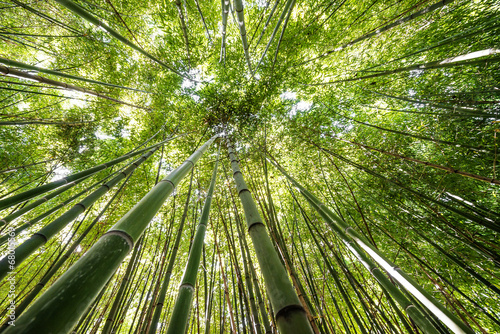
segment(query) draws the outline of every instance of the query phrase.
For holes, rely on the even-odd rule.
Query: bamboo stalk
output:
[[[0,73],[5,76],[28,79],[53,86],[83,93],[101,98],[121,104],[140,109],[144,109],[147,110],[147,108],[142,107],[126,102],[116,99],[92,90],[77,86],[68,84],[63,82],[50,79],[37,75],[35,75],[1,65],[0,66]],[[2,58],[0,58],[0,62],[4,62]]]
[[[132,163],[124,170],[112,179],[101,186],[55,220],[45,226],[20,245],[15,248],[15,266],[10,263],[8,256],[0,259],[0,281],[4,278],[9,271],[14,271],[13,267],[17,267],[34,252],[63,229],[68,224],[75,219],[79,215],[85,211],[94,203],[105,194],[113,187],[132,172],[152,155],[153,155],[160,146],[157,146]]]
[[[269,159],[270,162],[295,186],[300,189],[301,194],[305,197],[345,242],[348,247],[360,255],[363,253],[355,249],[355,245],[367,253],[402,286],[423,304],[428,309],[452,330],[456,333],[466,333],[473,334],[474,332],[459,319],[438,302],[438,301],[422,288],[411,278],[387,258],[356,231],[336,215],[288,174],[284,170],[284,169]],[[419,325],[432,331],[432,326],[428,327],[422,319],[420,314],[413,314],[416,308],[405,309],[410,315]]]
[[[0,200],[0,210],[4,209],[27,200],[36,196],[42,194],[79,179],[83,177],[91,175],[108,168],[132,157],[148,151],[173,139],[174,138],[168,138],[168,139],[159,143],[138,151],[128,153],[120,157],[83,171],[67,176],[63,178],[38,187],[29,190],[19,194],[10,197],[6,199]]]
[[[196,151],[182,164],[154,187],[119,221],[81,258],[61,277],[22,315],[16,321],[16,326],[6,329],[5,334],[13,333],[40,332],[48,333],[52,332],[63,333],[69,332],[98,294],[140,237],[151,220],[177,185],[184,177],[218,136],[215,135]]]
[[[313,333],[312,329],[306,315],[305,311],[300,302],[289,279],[286,271],[282,264],[266,231],[266,227],[263,223],[258,210],[241,172],[232,145],[228,139],[227,143],[233,174],[239,196],[244,209],[249,233],[252,239],[264,279],[269,297],[273,307],[275,318],[281,333]]]
[[[198,225],[196,229],[196,233],[192,243],[184,273],[174,307],[166,333],[169,334],[184,333],[187,327],[197,276],[208,222],[210,209],[217,175],[218,161],[218,154],[215,164],[210,185]]]
[[[133,43],[129,40],[84,9],[77,4],[69,0],[53,0],[68,9],[78,16],[91,23],[98,27],[102,28],[112,36],[124,44],[142,54],[148,58],[159,64],[163,67],[184,78],[194,81],[194,80],[179,72],[172,67],[168,65]]]
[[[191,195],[193,177],[194,175],[194,169],[191,174],[190,182],[183,213],[181,220],[179,224],[178,230],[169,261],[163,281],[160,293],[154,308],[154,312],[148,332],[150,334],[156,333],[157,328],[161,313],[164,303],[172,272],[174,266],[181,237],[184,226],[188,213],[189,204]]]
[[[253,75],[250,58],[249,51],[249,45],[247,39],[247,35],[245,26],[244,13],[243,3],[242,0],[234,0],[234,7],[237,14],[239,30],[240,30],[240,34],[244,51],[245,58],[248,66],[249,72]]]
[[[43,68],[27,64],[17,61],[0,57],[0,63],[11,66],[21,68],[27,70],[48,74],[69,79],[81,81],[99,85],[135,91],[146,93],[150,93],[149,92],[142,90],[103,82],[90,79],[69,74],[62,72],[57,71]]]

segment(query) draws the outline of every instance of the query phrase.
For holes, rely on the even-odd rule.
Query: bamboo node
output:
[[[279,317],[287,317],[292,313],[297,312],[297,311],[306,313],[302,305],[294,304],[290,305],[288,305],[276,312],[275,318],[277,321]]]
[[[407,311],[408,313],[408,310],[409,308],[414,307],[415,309],[415,305],[411,304],[409,305],[405,308],[406,313]]]
[[[119,230],[110,230],[103,235],[103,237],[107,235],[116,235],[120,237],[124,240],[125,240],[129,247],[129,250],[133,248],[134,246],[134,242],[132,237],[127,233],[123,231]]]
[[[248,226],[248,230],[247,228],[248,233],[250,233],[250,229],[254,226],[259,224],[265,226],[263,223],[264,222],[256,221],[258,222],[254,222]]]

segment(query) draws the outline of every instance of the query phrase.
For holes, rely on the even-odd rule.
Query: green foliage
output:
[[[47,78],[90,89],[141,108],[117,104],[104,99],[6,75],[0,77],[0,196],[9,196],[115,158],[139,147],[148,146],[170,136],[179,136],[138,167],[122,191],[64,265],[46,285],[50,286],[82,255],[160,180],[188,157],[213,134],[223,132],[233,140],[241,168],[281,260],[321,332],[414,332],[406,314],[386,296],[381,288],[322,218],[294,191],[280,173],[265,161],[266,150],[298,181],[477,332],[499,332],[500,300],[498,295],[500,259],[498,224],[500,217],[499,185],[455,172],[499,180],[499,105],[498,46],[500,42],[499,8],[498,1],[455,1],[383,31],[386,26],[434,4],[430,1],[296,1],[276,54],[280,30],[254,76],[248,70],[235,11],[228,13],[225,56],[220,62],[222,14],[220,1],[181,0],[190,51],[189,58],[175,1],[107,1],[79,0],[77,4],[183,76],[138,53],[55,2],[3,2],[0,19],[0,57],[103,82],[143,90],[135,91],[43,75]],[[244,217],[227,160],[221,159],[190,323],[191,332],[229,332],[230,320],[222,282],[221,267],[227,275],[232,310],[239,332],[249,331],[251,302],[245,283],[242,248],[236,238]],[[163,277],[186,199],[188,181],[182,181],[146,230],[140,252],[114,327],[120,332],[143,331]],[[211,148],[194,169],[193,186],[188,212],[158,329],[166,328],[209,183],[215,154]],[[40,279],[68,242],[76,239],[115,193],[109,193],[16,269],[17,304]],[[252,68],[256,67],[287,1],[279,1],[264,33],[263,28],[276,1],[248,0],[243,5]],[[77,326],[77,332],[100,331],[130,259],[130,254]],[[100,172],[10,223],[17,228],[110,174],[109,170]],[[335,82],[436,61],[453,63],[459,55],[478,63],[407,71],[354,81]],[[15,238],[19,243],[66,212],[78,199]],[[269,304],[251,241],[246,238],[257,274],[264,305]],[[8,283],[0,286],[0,313],[6,320]],[[214,232],[218,240],[222,261],[216,255]],[[350,45],[356,39],[376,31],[381,32]],[[17,209],[10,208],[0,212],[0,219]],[[446,167],[446,171],[410,159]],[[0,226],[0,235],[7,233],[7,226]],[[5,244],[0,250],[2,256],[8,251]],[[127,166],[123,162],[111,172]]]

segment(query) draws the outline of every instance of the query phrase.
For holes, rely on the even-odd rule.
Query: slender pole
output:
[[[94,174],[100,171],[117,164],[132,157],[148,151],[173,139],[174,138],[168,138],[168,139],[159,143],[138,151],[128,153],[120,157],[83,171],[76,173],[55,181],[46,184],[29,190],[2,200],[0,200],[0,210],[10,207],[16,204],[20,203],[44,193],[57,188],[68,183],[79,179],[86,176]]]
[[[196,281],[198,271],[200,263],[210,210],[217,175],[218,161],[219,154],[218,152],[208,192],[192,244],[189,254],[186,266],[174,307],[166,333],[171,334],[185,333],[189,318],[190,312]]]
[[[305,198],[332,227],[356,255],[363,255],[359,251],[362,249],[372,257],[374,261],[382,267],[386,271],[405,289],[409,292],[427,308],[433,314],[456,333],[464,333],[473,334],[474,332],[433,297],[421,287],[410,277],[372,245],[362,236],[328,208],[294,179],[284,171],[282,167],[278,166],[275,162],[268,159],[293,185],[297,187]],[[405,309],[417,323],[421,321],[418,314],[413,315],[410,311],[417,311],[415,307]],[[424,329],[425,324],[422,324]],[[374,270],[372,271],[375,276]]]
[[[215,135],[196,151],[182,164],[154,187],[106,233],[100,238],[98,242],[61,277],[22,315],[16,321],[16,325],[8,328],[4,333],[69,333],[99,293],[137,241],[170,194],[219,135]]]
[[[227,145],[235,182],[238,193],[244,210],[247,223],[248,231],[252,240],[267,290],[274,314],[280,333],[314,333],[307,318],[306,313],[289,279],[286,271],[281,262],[268,234],[265,226],[250,192],[246,184],[233,148],[231,142],[227,139]]]
[[[94,203],[103,196],[113,187],[130,174],[148,158],[155,153],[159,146],[157,146],[132,163],[123,171],[109,181],[102,185],[62,215],[32,235],[29,239],[25,241],[14,250],[15,257],[15,261],[10,260],[8,255],[0,259],[0,280],[6,277],[9,272],[11,272],[39,248],[46,243],[66,226],[89,208]]]
[[[76,91],[108,100],[117,103],[141,109],[148,109],[143,107],[119,100],[100,93],[93,90],[69,84],[63,82],[50,79],[41,76],[28,73],[16,69],[10,68],[6,66],[0,65],[0,73],[6,76],[18,78],[22,78],[35,81],[46,84],[52,86],[74,91]],[[0,61],[5,62],[2,58],[0,58]]]
[[[177,255],[179,245],[182,234],[182,232],[188,213],[189,204],[191,195],[192,186],[192,182],[194,174],[192,171],[187,198],[186,196],[186,201],[176,237],[170,258],[163,281],[160,293],[155,305],[154,312],[149,328],[148,333],[152,334],[156,333],[157,326],[160,319],[162,309],[164,305],[165,298],[167,291],[169,285],[170,279]]]

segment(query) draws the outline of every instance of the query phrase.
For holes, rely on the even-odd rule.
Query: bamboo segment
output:
[[[94,96],[105,99],[117,103],[140,109],[148,109],[126,102],[113,98],[92,90],[58,81],[50,79],[37,75],[35,75],[11,68],[6,66],[0,65],[0,73],[5,76],[14,77],[18,77],[35,81],[49,85],[69,90],[76,91]],[[3,62],[3,58],[0,58],[0,61]]]
[[[42,295],[27,311],[16,320],[16,326],[8,328],[4,333],[67,333],[71,331],[85,311],[91,304],[137,241],[147,226],[177,185],[191,169],[218,136],[215,135],[196,151],[183,163],[155,186],[126,214],[81,258]]]
[[[197,275],[200,263],[202,252],[212,199],[214,189],[216,181],[218,164],[218,154],[214,168],[209,189],[207,195],[193,242],[189,254],[188,259],[175,304],[166,333],[168,334],[185,333],[189,317]]]
[[[244,15],[244,11],[243,4],[242,0],[234,0],[234,7],[237,14],[239,28],[245,57],[249,70],[250,73],[252,73],[252,69],[251,64],[249,52],[249,45],[247,39],[247,35],[245,26]]]
[[[370,255],[376,263],[380,265],[384,270],[419,301],[440,320],[456,333],[464,333],[473,334],[474,332],[413,280],[397,266],[382,254],[362,236],[328,208],[294,179],[284,171],[284,169],[269,159],[268,159],[290,182],[299,189],[301,193],[308,201],[338,234],[343,240],[351,251],[358,257],[368,263],[373,262],[363,255],[361,249]],[[415,318],[409,311],[416,311],[416,307],[404,308],[422,329],[428,326],[424,323],[421,326],[420,314]],[[392,289],[387,289],[392,294]],[[397,297],[393,295],[394,298],[399,301]],[[380,268],[378,271],[381,274]],[[375,275],[374,269],[372,272]]]
[[[63,229],[67,225],[90,207],[94,203],[105,194],[113,187],[135,170],[141,164],[148,158],[155,153],[159,146],[157,146],[132,163],[131,165],[112,179],[101,186],[59,217],[35,233],[27,240],[15,249],[15,267],[17,267],[34,252]],[[0,259],[0,280],[2,280],[9,272],[13,270],[13,266],[9,264],[8,256]]]
[[[277,324],[280,332],[284,334],[291,333],[313,333],[305,312],[289,279],[285,269],[281,263],[267,232],[251,194],[245,182],[239,167],[239,163],[235,156],[234,149],[228,139],[227,145],[235,182],[238,193],[244,210],[248,228],[263,275],[267,290],[272,306]]]
[[[38,195],[42,194],[66,184],[84,177],[94,174],[135,156],[148,151],[173,139],[174,138],[169,138],[156,144],[135,152],[128,153],[118,158],[101,164],[91,168],[68,176],[63,178],[29,190],[2,200],[0,200],[0,210],[4,209],[32,198]]]
[[[448,59],[407,66],[391,70],[386,70],[379,72],[375,74],[344,79],[334,80],[334,81],[311,84],[309,84],[313,86],[326,85],[345,82],[349,82],[367,79],[374,78],[397,73],[403,72],[407,72],[415,70],[425,70],[432,69],[445,68],[457,66],[467,66],[488,63],[495,63],[500,61],[500,57],[496,56],[491,58],[469,61],[471,60],[457,61]],[[499,52],[499,50],[493,49],[485,50],[484,49],[485,53],[479,57],[485,57]]]
[[[116,198],[120,193],[133,173],[131,173],[109,201],[92,222],[78,238],[72,244],[60,259],[46,272],[42,278],[37,284],[30,292],[28,296],[24,299],[18,307],[16,307],[16,315],[18,316],[24,312],[24,311],[35,298],[38,294],[47,284],[50,280],[62,266],[92,229],[99,221],[102,216],[107,210],[111,204]],[[2,326],[6,326],[5,322]]]
[[[27,222],[19,226],[14,230],[14,234],[17,235],[23,231],[33,226],[61,208],[70,203],[74,200],[78,198],[92,189],[101,183],[104,182],[112,176],[118,172],[116,172],[100,180],[91,185],[80,192],[74,195],[62,202],[41,214]],[[7,242],[10,234],[4,234],[0,239],[0,246]]]
[[[192,80],[168,65],[133,43],[113,29],[97,18],[75,3],[69,0],[54,0],[74,13],[82,18],[98,27],[102,28],[112,36],[117,39],[124,44],[130,47],[135,50],[164,67],[182,77]]]
[[[179,226],[177,234],[167,267],[158,299],[157,299],[149,329],[148,333],[152,334],[156,333],[157,326],[160,318],[162,309],[164,305],[165,298],[170,280],[176,257],[183,230],[184,224],[187,217],[192,187],[193,174],[192,172],[189,188],[183,213]]]
[[[53,70],[46,69],[16,61],[0,57],[0,63],[24,69],[38,72],[57,76],[80,81],[86,82],[99,85],[106,86],[123,89],[137,91],[147,93],[147,92],[142,90],[121,86],[107,83],[94,80],[72,75],[66,73]]]
[[[221,0],[222,25],[222,38],[221,47],[220,58],[219,62],[224,62],[225,64],[226,48],[226,38],[227,22],[227,18],[229,10],[229,0]]]
[[[357,38],[332,50],[327,51],[319,56],[305,61],[300,64],[301,65],[305,64],[318,59],[323,58],[333,53],[344,49],[357,43],[370,38],[374,36],[378,35],[392,28],[426,14],[438,9],[448,4],[453,2],[455,0],[441,0],[436,3],[412,14],[403,18],[397,20],[389,24]]]
[[[187,32],[186,22],[184,18],[184,14],[182,10],[182,6],[180,0],[175,0],[175,3],[177,7],[178,11],[179,18],[181,23],[181,28],[183,32],[183,35],[186,47],[187,56],[189,67],[191,67],[189,42]]]
[[[65,186],[55,191],[50,194],[39,199],[31,203],[20,209],[5,217],[0,220],[0,226],[2,226],[9,223],[15,219],[23,215],[38,206],[55,197],[76,185],[88,177],[88,176],[79,179],[75,181],[69,183]],[[0,241],[0,245],[2,244]]]
[[[263,53],[261,57],[254,70],[254,75],[262,62],[266,54],[274,39],[276,34],[284,19],[287,15],[291,6],[294,1],[295,0],[288,0],[278,21],[274,29]]]

